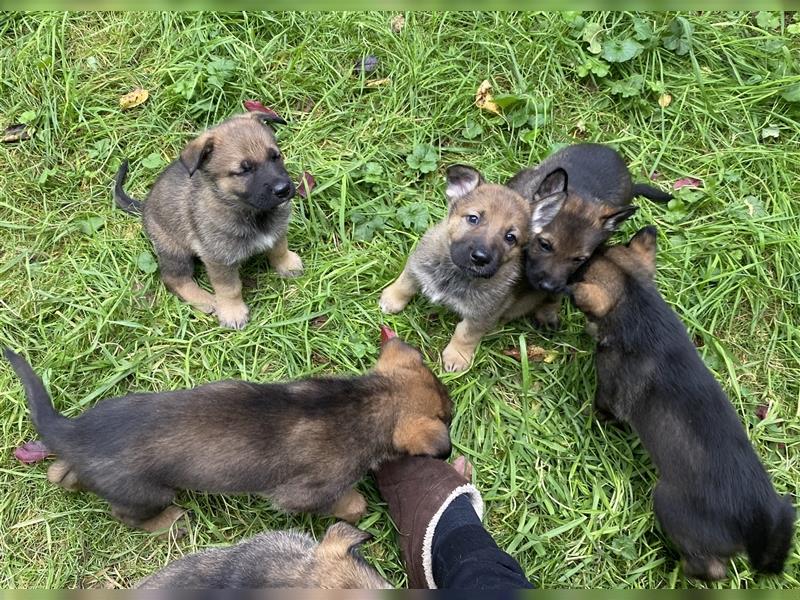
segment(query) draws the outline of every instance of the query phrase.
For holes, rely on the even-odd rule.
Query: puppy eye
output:
[[[253,169],[253,164],[249,161],[241,161],[240,168],[241,169],[240,173],[243,174],[251,172]]]
[[[504,238],[507,243],[511,245],[512,245],[516,244],[517,240],[517,238],[513,233],[509,232],[505,234]]]
[[[479,216],[475,215],[467,215],[466,220],[469,224],[473,225],[477,225],[478,224],[480,220]]]
[[[281,155],[278,153],[276,153],[271,156],[271,159],[273,162],[281,159]]]
[[[538,242],[540,247],[543,251],[548,252],[552,252],[553,248],[551,244],[546,240],[539,237]]]
[[[581,256],[573,258],[573,262],[576,264],[581,264],[586,261],[588,257],[586,256]]]

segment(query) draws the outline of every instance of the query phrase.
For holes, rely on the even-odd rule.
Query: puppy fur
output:
[[[425,365],[419,351],[394,337],[384,343],[374,369],[364,376],[347,378],[312,378],[289,383],[261,384],[233,380],[210,383],[192,389],[159,393],[139,393],[102,401],[73,420],[56,413],[41,380],[23,358],[7,349],[5,355],[24,384],[32,419],[43,441],[59,458],[48,471],[48,479],[70,489],[86,488],[109,501],[114,516],[129,525],[152,531],[166,530],[181,513],[171,504],[177,490],[186,489],[232,494],[259,493],[271,499],[277,508],[291,512],[329,513],[354,523],[365,513],[365,499],[352,487],[368,472],[384,462],[405,455],[448,456],[451,448],[448,428],[451,417],[451,402],[445,387]]]
[[[577,144],[562,149],[545,160],[537,167],[520,171],[506,185],[533,202],[529,241],[525,250],[525,271],[530,287],[557,295],[563,293],[569,276],[638,208],[630,205],[634,196],[642,196],[661,202],[669,201],[672,196],[646,184],[633,184],[628,168],[619,153],[610,147],[598,144]],[[563,195],[543,197],[539,190],[543,181],[559,170],[565,173]],[[560,296],[555,296],[546,318],[542,320],[544,325],[553,328],[559,325]]]
[[[779,498],[750,443],[735,410],[711,372],[705,366],[677,314],[663,301],[654,284],[656,245],[655,227],[641,229],[626,246],[603,247],[577,272],[572,287],[573,301],[593,325],[598,339],[596,356],[597,386],[594,406],[602,415],[619,419],[633,426],[661,475],[654,494],[654,508],[661,526],[680,551],[686,576],[712,580],[725,578],[727,560],[737,552],[746,551],[755,570],[766,573],[780,573],[789,550],[793,534],[795,512],[789,497]]]
[[[392,587],[360,556],[359,547],[372,536],[343,522],[331,526],[320,543],[316,543],[310,536],[296,532],[283,531],[262,533],[228,548],[205,550],[169,563],[165,568],[140,582],[136,587],[144,589],[234,589],[289,588],[364,589],[388,589]]]
[[[265,251],[271,265],[280,276],[289,277],[300,275],[303,269],[301,258],[288,250],[286,237],[295,188],[284,167],[282,157],[272,132],[263,122],[284,122],[259,111],[235,116],[208,130],[188,144],[179,157],[162,172],[143,203],[129,197],[122,188],[129,164],[123,163],[116,177],[115,200],[120,207],[129,212],[141,212],[144,228],[155,249],[162,279],[169,290],[203,312],[215,312],[222,326],[243,328],[249,319],[249,311],[242,298],[239,265],[249,257]],[[203,261],[214,291],[213,295],[199,287],[193,278],[196,257]]]
[[[426,232],[409,258],[400,276],[383,291],[380,301],[381,310],[391,314],[400,312],[417,292],[421,291],[432,302],[446,306],[461,317],[451,341],[441,354],[446,371],[460,371],[468,368],[481,337],[500,323],[536,310],[546,295],[527,290],[522,279],[522,249],[527,241],[530,205],[522,196],[503,186],[487,184],[478,171],[469,166],[455,165],[447,170],[448,215],[444,220]]]

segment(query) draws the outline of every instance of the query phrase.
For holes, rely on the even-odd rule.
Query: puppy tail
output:
[[[652,186],[645,184],[633,184],[632,189],[632,196],[642,196],[654,201],[664,203],[668,202],[673,198],[672,194],[660,190]]]
[[[118,207],[127,212],[133,214],[141,214],[143,205],[142,202],[131,197],[124,191],[123,186],[125,180],[127,176],[129,163],[126,158],[122,163],[115,177],[114,198]]]
[[[9,362],[17,375],[23,383],[31,415],[32,420],[37,430],[44,440],[51,448],[54,446],[53,442],[59,440],[65,427],[69,425],[70,421],[55,410],[50,397],[40,377],[35,373],[30,365],[25,359],[8,348],[4,352],[5,357]]]
[[[754,524],[746,538],[746,548],[752,567],[761,573],[778,574],[783,570],[784,563],[791,547],[794,532],[795,510],[789,496],[785,496],[776,506],[770,518],[771,523],[764,527],[759,523]]]

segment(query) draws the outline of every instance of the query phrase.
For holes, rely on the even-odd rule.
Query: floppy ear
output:
[[[356,552],[361,545],[373,538],[372,534],[358,529],[344,522],[338,522],[328,528],[320,544],[319,549],[323,551],[338,555],[342,555]]]
[[[568,185],[568,177],[566,171],[561,168],[557,168],[546,176],[542,181],[536,191],[534,192],[532,200],[536,202],[545,198],[558,194],[566,194]]]
[[[456,164],[449,167],[446,172],[447,185],[446,190],[446,195],[451,203],[456,200],[465,196],[471,192],[484,181],[479,171],[467,165]]]
[[[199,169],[212,153],[214,148],[214,139],[213,135],[207,133],[195,139],[189,143],[181,153],[180,158],[181,162],[188,172],[191,177],[195,171]]]
[[[254,119],[263,123],[275,123],[284,125],[288,123],[282,118],[272,111],[266,112],[260,111],[253,111],[248,113],[250,117]]]
[[[628,244],[629,249],[633,250],[647,268],[651,277],[655,275],[656,263],[657,241],[657,230],[655,226],[650,225],[639,230],[631,239]]]
[[[423,417],[414,417],[410,418],[402,418],[396,426],[393,436],[393,444],[396,450],[411,455],[432,456],[438,458],[445,458],[449,456],[452,448],[448,428],[443,422],[435,418]]]
[[[614,232],[622,222],[631,216],[637,211],[638,207],[634,206],[627,206],[616,210],[602,217],[602,229],[607,232]]]
[[[599,285],[594,283],[579,282],[572,286],[572,296],[576,306],[583,312],[589,316],[601,318],[606,315],[612,306],[612,300],[606,290]]]

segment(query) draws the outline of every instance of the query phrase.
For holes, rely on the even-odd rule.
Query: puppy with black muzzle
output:
[[[222,326],[244,328],[249,318],[249,310],[242,298],[239,267],[242,262],[260,252],[265,252],[270,264],[281,277],[294,277],[302,274],[303,265],[297,254],[288,250],[286,237],[295,188],[284,166],[282,155],[266,122],[286,123],[272,113],[251,112],[235,116],[208,130],[188,144],[179,157],[162,172],[143,203],[129,197],[122,188],[129,165],[124,161],[117,174],[114,196],[118,206],[129,212],[142,214],[144,228],[155,249],[162,279],[169,290],[202,312],[214,312]],[[204,263],[214,291],[213,295],[199,287],[193,278],[196,257]]]
[[[170,563],[163,569],[138,583],[135,587],[143,589],[244,589],[277,588],[378,589],[391,589],[390,585],[359,553],[360,546],[373,536],[342,522],[330,526],[319,544],[306,534],[288,531],[266,532],[227,548],[217,548],[195,553]]]
[[[506,185],[533,202],[529,241],[525,250],[525,268],[527,280],[532,288],[552,294],[548,304],[541,309],[540,323],[549,328],[558,328],[561,298],[569,277],[618,227],[638,209],[630,203],[635,196],[643,196],[658,202],[668,202],[673,196],[646,184],[634,184],[624,160],[615,149],[600,144],[576,144],[558,151],[534,168],[526,169],[514,176]],[[563,174],[563,194],[544,197],[539,191],[542,181],[559,173]]]
[[[654,284],[656,245],[655,227],[641,229],[626,246],[601,247],[577,273],[571,287],[574,304],[584,312],[597,337],[595,406],[599,414],[631,424],[657,467],[660,477],[654,493],[654,509],[662,528],[681,553],[685,575],[710,580],[725,578],[727,559],[745,550],[755,570],[765,573],[780,573],[792,542],[795,512],[789,497],[779,498],[750,443],[735,410],[711,372],[705,366],[680,319],[663,300]]]
[[[421,353],[383,328],[381,353],[372,372],[356,378],[312,378],[289,383],[261,384],[232,380],[206,384],[192,389],[158,393],[140,393],[104,400],[72,420],[55,411],[41,380],[22,357],[7,349],[4,353],[24,385],[34,425],[48,448],[59,458],[48,470],[48,479],[68,489],[86,488],[110,502],[113,516],[129,525],[152,531],[167,529],[181,512],[171,504],[177,490],[186,489],[229,494],[259,493],[271,499],[277,508],[290,512],[330,513],[353,523],[359,519],[367,507],[364,499],[353,487],[365,474],[385,462],[404,455],[449,456],[451,447],[448,429],[451,417],[451,403],[447,390],[423,362]]]
[[[461,317],[451,341],[441,354],[446,371],[460,371],[468,368],[481,337],[500,322],[510,320],[537,309],[546,294],[527,290],[522,279],[521,252],[527,240],[530,211],[529,203],[520,195],[504,186],[487,184],[477,170],[463,165],[455,165],[447,169],[448,215],[444,220],[425,233],[410,256],[402,273],[381,295],[380,306],[385,313],[393,314],[401,311],[419,290],[433,302],[448,307]]]

